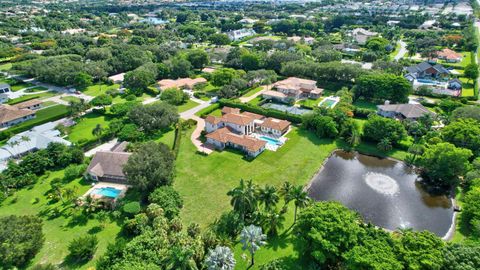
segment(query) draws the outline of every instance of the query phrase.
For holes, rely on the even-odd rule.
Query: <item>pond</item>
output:
[[[382,159],[355,153],[349,153],[342,151],[335,151],[325,164],[322,170],[312,180],[308,189],[309,196],[315,200],[330,201],[337,201],[360,214],[365,221],[390,230],[394,230],[398,228],[411,228],[418,231],[428,230],[441,237],[446,236],[452,224],[453,214],[453,208],[451,200],[446,196],[432,196],[424,191],[418,181],[418,175],[409,167],[403,163],[389,159]]]

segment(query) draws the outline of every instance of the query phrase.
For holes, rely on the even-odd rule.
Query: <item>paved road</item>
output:
[[[406,48],[407,44],[402,40],[400,40],[399,43],[401,47],[397,54],[394,56],[394,60],[397,61],[398,61],[404,57],[408,52],[408,50]]]

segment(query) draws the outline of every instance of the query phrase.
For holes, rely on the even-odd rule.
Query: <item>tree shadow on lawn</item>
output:
[[[286,248],[289,244],[293,244],[294,240],[291,236],[293,236],[285,231],[285,232],[276,236],[270,237],[266,245],[267,248],[271,248],[272,250],[276,251],[280,248],[281,249]]]
[[[305,128],[299,127],[297,132],[299,136],[307,138],[309,141],[316,145],[321,145],[330,144],[334,142],[334,139],[320,138],[317,136],[312,132],[304,129]],[[287,145],[288,143],[288,139],[286,143]],[[287,136],[288,138],[288,133]]]
[[[78,260],[78,259],[71,256],[72,255],[67,255],[64,260],[60,265],[60,269],[78,269],[82,267],[84,265],[90,261],[88,260]]]

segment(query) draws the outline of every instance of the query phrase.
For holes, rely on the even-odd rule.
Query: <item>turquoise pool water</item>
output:
[[[321,104],[322,105],[328,108],[334,107],[332,106],[335,105],[336,101],[336,100],[329,99],[325,99]]]
[[[281,142],[279,140],[265,136],[261,136],[260,139],[265,141],[269,144],[274,145],[281,145]]]
[[[112,198],[116,198],[120,195],[121,191],[121,190],[115,188],[109,187],[103,187],[101,188],[95,188],[92,192],[92,194],[99,195],[106,197]]]

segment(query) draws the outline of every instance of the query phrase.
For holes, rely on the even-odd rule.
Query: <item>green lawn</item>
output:
[[[401,48],[401,46],[399,42],[397,42],[395,46],[394,52],[393,50],[389,55],[390,60],[393,60],[396,55],[397,55]]]
[[[242,154],[231,150],[217,151],[207,156],[196,153],[196,149],[190,140],[183,139],[177,159],[176,167],[177,171],[174,185],[184,199],[184,207],[181,213],[181,217],[186,227],[191,222],[199,223],[202,227],[206,227],[224,212],[230,210],[229,198],[226,194],[229,190],[236,186],[241,178],[250,179],[261,186],[268,184],[279,187],[285,180],[297,185],[306,185],[319,169],[322,163],[332,151],[338,148],[343,143],[327,139],[320,139],[311,133],[294,127],[287,136],[288,140],[277,152],[265,151],[252,161],[245,160]],[[267,245],[261,248],[256,257],[257,261],[255,269],[262,264],[279,257],[287,257],[289,269],[302,269],[303,266],[293,248],[294,237],[290,233],[289,228],[293,222],[293,206],[290,206],[286,216],[286,220],[284,229],[277,238],[269,239]],[[249,263],[242,258],[241,245],[237,244],[234,249],[237,262],[236,269],[246,269]],[[358,149],[371,154],[380,154],[374,145],[362,144]],[[404,159],[406,152],[395,150],[389,153],[395,158]],[[191,131],[183,137],[189,139]]]
[[[262,101],[262,97],[260,96],[257,97],[249,101],[248,103],[253,105],[257,105]]]
[[[376,112],[377,108],[377,105],[368,101],[362,100],[358,100],[354,102],[353,105],[359,108],[366,109],[375,110]]]
[[[471,80],[466,79],[468,78],[461,77],[459,78],[462,83],[462,92],[461,96],[464,97],[469,97],[474,96],[474,86],[471,82]]]
[[[52,106],[57,104],[56,102],[52,101],[45,101],[47,102],[43,102],[42,105],[44,107]]]
[[[112,101],[114,104],[119,103],[123,103],[128,101],[122,96],[120,95],[115,96]],[[142,102],[144,102],[142,101],[155,97],[147,93],[143,93],[142,96],[136,98],[136,101]]]
[[[60,202],[53,203],[47,199],[46,194],[50,189],[50,181],[56,178],[62,178],[64,172],[63,170],[50,173],[43,177],[31,188],[26,188],[19,191],[13,196],[9,198],[0,205],[0,216],[13,215],[39,215],[43,220],[43,231],[45,235],[45,242],[42,248],[32,261],[31,266],[40,263],[46,263],[61,264],[68,254],[68,245],[71,240],[76,237],[88,234],[96,234],[99,242],[95,258],[84,265],[80,265],[70,262],[64,263],[65,269],[86,269],[94,265],[95,261],[106,249],[107,244],[114,241],[120,231],[120,227],[114,222],[108,221],[104,229],[101,228],[99,223],[96,219],[90,218],[73,218],[72,207],[64,205]],[[75,187],[77,196],[83,195],[91,186],[87,182],[77,179],[65,185],[68,187]],[[55,217],[49,217],[48,213],[56,208],[61,214]],[[35,203],[37,197],[39,201]]]
[[[165,144],[171,148],[173,149],[173,145],[175,140],[175,131],[173,128],[169,130],[162,133],[158,138],[154,139],[156,142],[160,142]],[[187,140],[190,138],[181,138]]]
[[[64,96],[59,99],[61,99],[67,102],[73,102],[80,101],[80,98],[72,96]]]
[[[301,100],[298,102],[300,105],[304,105],[304,106],[313,108],[318,107],[319,102],[324,99],[321,97],[317,99],[311,99],[309,98]]]
[[[11,69],[12,68],[12,64],[10,63],[6,63],[1,65],[0,66],[0,70],[2,71],[6,71]]]
[[[187,102],[181,105],[177,106],[178,110],[180,113],[186,111],[195,107],[199,105],[200,104],[194,101],[189,99]]]
[[[93,85],[88,87],[84,90],[82,92],[87,95],[94,96],[94,97],[104,93],[108,90],[113,89],[117,89],[121,86],[117,84],[112,85],[100,84],[96,84],[98,85]]]
[[[15,104],[33,99],[45,99],[57,95],[57,93],[52,91],[48,91],[50,92],[45,92],[33,94],[24,95],[18,98],[12,99],[8,101],[8,104]]]
[[[246,93],[242,96],[245,97],[249,97],[257,93],[263,89],[263,87],[261,86],[257,87],[251,89]]]
[[[107,128],[108,126],[109,119],[103,115],[95,113],[89,113],[80,118],[79,122],[74,126],[71,129],[68,136],[68,140],[73,143],[77,143],[81,140],[90,140],[96,138],[92,133],[92,131],[98,123],[103,127],[101,128]]]
[[[11,86],[11,90],[15,92],[16,91],[18,91],[25,88],[33,86],[33,84],[27,83],[23,83],[21,82]]]
[[[439,60],[437,61],[441,64],[445,64],[456,67],[463,68],[472,63],[472,54],[471,52],[467,52],[463,51],[461,52],[460,52],[463,56],[461,61],[457,63],[450,63],[443,60]]]

